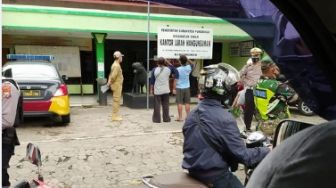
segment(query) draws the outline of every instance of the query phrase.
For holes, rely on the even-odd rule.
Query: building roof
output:
[[[118,37],[128,39],[130,35],[140,40],[147,35],[148,14],[144,13],[123,11],[110,11],[94,9],[86,9],[42,6],[18,5],[3,4],[2,8],[3,14],[3,34],[25,33],[31,35],[37,34],[42,35],[47,33],[51,33],[56,36],[68,36],[92,38],[91,33],[108,33],[107,38],[112,37]],[[223,19],[212,17],[164,14],[150,13],[150,34],[153,39],[157,33],[157,28],[163,25],[168,25],[174,27],[182,27],[209,28],[213,29],[214,36],[214,40],[220,40],[225,39],[238,40],[251,39],[247,33]]]

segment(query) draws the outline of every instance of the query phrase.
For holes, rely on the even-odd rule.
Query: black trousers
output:
[[[255,110],[255,105],[254,100],[253,89],[247,89],[245,95],[245,100],[244,117],[244,122],[247,130],[249,130],[251,129],[251,125],[253,117]]]
[[[160,123],[161,121],[161,116],[160,109],[162,104],[163,118],[163,122],[170,122],[171,120],[169,114],[169,94],[163,94],[161,95],[154,95],[154,110],[152,118],[152,121],[156,123]]]
[[[10,186],[9,175],[7,171],[9,167],[9,162],[11,158],[14,153],[14,145],[4,144],[2,144],[2,186]]]

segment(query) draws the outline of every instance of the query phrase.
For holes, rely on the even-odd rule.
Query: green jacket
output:
[[[295,95],[295,91],[290,87],[286,84],[276,80],[265,77],[261,77],[258,82],[254,90],[254,99],[256,108],[259,113],[262,120],[277,119],[281,119],[288,118],[290,115],[287,103],[287,100]]]

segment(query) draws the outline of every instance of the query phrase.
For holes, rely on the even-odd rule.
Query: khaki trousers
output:
[[[122,85],[115,85],[111,87],[113,88],[112,91],[112,97],[113,101],[112,106],[112,118],[116,118],[121,116],[119,114],[120,104],[122,89]]]

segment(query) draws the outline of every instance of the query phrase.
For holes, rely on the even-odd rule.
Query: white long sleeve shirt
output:
[[[2,130],[6,128],[11,127],[14,125],[18,102],[20,94],[20,91],[11,83],[7,81],[3,83],[2,84]]]

